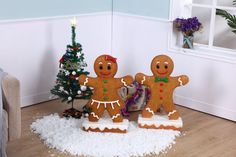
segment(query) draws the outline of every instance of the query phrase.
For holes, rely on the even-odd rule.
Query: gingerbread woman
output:
[[[124,103],[118,94],[118,89],[122,87],[123,86],[129,86],[133,82],[133,78],[131,76],[127,76],[120,78],[114,78],[115,74],[117,73],[118,67],[117,63],[115,58],[109,55],[101,55],[95,60],[94,67],[95,72],[97,76],[96,78],[85,76],[87,75],[81,75],[79,78],[79,83],[82,85],[86,86],[90,86],[94,88],[94,93],[91,99],[88,103],[87,105],[91,108],[91,112],[89,115],[89,121],[93,122],[97,122],[103,114],[106,109],[113,121],[114,122],[121,122],[123,121],[123,117],[121,113],[121,109],[125,107]]]
[[[181,86],[187,84],[189,80],[187,76],[185,75],[178,76],[174,77],[170,76],[173,70],[174,66],[174,64],[171,58],[165,55],[159,55],[155,57],[154,58],[151,63],[151,70],[153,74],[153,76],[147,76],[141,73],[136,74],[135,79],[140,83],[149,87],[151,91],[151,95],[150,99],[145,107],[142,112],[142,117],[147,118],[151,118],[160,107],[163,106],[165,112],[167,113],[170,120],[175,120],[179,118],[180,116],[174,105],[173,100],[173,92],[176,87]]]

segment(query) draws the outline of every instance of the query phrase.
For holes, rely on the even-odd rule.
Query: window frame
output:
[[[214,33],[215,29],[216,13],[216,9],[221,9],[231,11],[236,11],[236,7],[225,6],[221,6],[217,5],[217,0],[212,0],[212,4],[201,4],[193,3],[192,0],[170,0],[170,14],[169,18],[171,22],[170,27],[169,39],[168,48],[171,51],[190,55],[197,56],[210,59],[223,61],[224,62],[232,63],[236,64],[236,50],[234,49],[226,48],[215,46],[214,45]],[[179,43],[182,42],[181,36],[182,36],[180,32],[177,32],[173,25],[173,20],[177,18],[178,17],[182,18],[186,18],[191,17],[192,13],[192,7],[198,7],[211,9],[210,31],[208,37],[209,37],[208,44],[204,44],[194,43],[194,49],[185,49],[181,47]]]

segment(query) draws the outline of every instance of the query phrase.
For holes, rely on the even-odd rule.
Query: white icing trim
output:
[[[164,62],[166,64],[170,64],[168,62]]]
[[[118,103],[119,101],[120,100],[110,101],[101,101],[93,99],[92,98],[92,102],[101,103]]]
[[[178,83],[179,82],[182,87],[183,85],[183,83],[180,76],[178,79]]]
[[[91,115],[99,120],[99,117],[93,112],[91,112]]]
[[[111,65],[110,61],[108,64],[109,65]]]
[[[112,104],[111,103],[112,109],[114,109],[114,105]]]
[[[84,84],[85,87],[88,82],[88,78],[86,77]]]
[[[101,62],[99,62],[99,65],[104,64]]]
[[[87,131],[90,127],[91,129],[95,129],[97,128],[101,130],[102,131],[106,129],[106,128],[109,129],[118,129],[123,131],[128,130],[129,125],[129,121],[126,119],[123,120],[123,122],[114,123],[110,118],[100,118],[98,122],[91,122],[86,118],[82,124],[82,128],[83,126]]]
[[[141,80],[141,84],[143,84],[146,79],[145,75],[144,77],[143,75],[143,80]]]
[[[181,118],[180,117],[176,120],[169,120],[168,116],[166,115],[163,116],[159,115],[155,115],[150,118],[144,118],[140,115],[139,114],[138,123],[138,124],[144,127],[146,125],[150,126],[154,125],[157,129],[158,128],[162,125],[166,127],[169,126],[174,126],[176,128],[182,128],[183,126],[183,122]]]
[[[92,105],[95,103],[98,103],[97,110],[100,106],[100,104],[104,104],[105,110],[107,108],[107,104],[111,104],[112,109],[114,109],[114,104],[118,104],[116,105],[120,106],[119,100],[113,101],[100,101],[93,99],[92,100],[91,106]]]
[[[100,106],[100,103],[98,103],[97,110]]]
[[[168,113],[168,117],[169,116],[175,113],[176,112],[178,111],[174,110],[173,111]]]
[[[112,120],[117,118],[121,115],[119,114],[115,114],[117,115],[112,116]]]
[[[146,110],[154,115],[154,111],[149,108],[146,108]]]
[[[129,87],[128,86],[122,77],[121,81],[124,85],[125,87]]]

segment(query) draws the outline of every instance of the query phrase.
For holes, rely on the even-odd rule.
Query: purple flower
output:
[[[186,19],[182,18],[176,18],[174,21],[175,26],[178,30],[187,35],[194,35],[192,34],[202,28],[202,25],[197,18],[198,17],[193,17],[191,18]]]

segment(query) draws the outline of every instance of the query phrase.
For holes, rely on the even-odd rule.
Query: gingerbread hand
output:
[[[189,81],[189,80],[188,76],[184,75],[182,75],[178,77],[178,81],[180,86],[182,86],[188,83]]]
[[[88,79],[86,75],[83,74],[79,76],[79,83],[82,85],[86,85],[86,82],[88,82]]]
[[[128,75],[127,76],[120,78],[115,79],[117,80],[116,83],[116,87],[118,87],[119,88],[124,86],[127,87],[133,83],[133,79],[132,76]]]
[[[150,76],[147,76],[141,73],[137,73],[135,76],[135,80],[139,83],[143,85],[148,85],[148,83],[151,78]]]
[[[145,77],[145,75],[141,73],[137,73],[135,76],[135,80],[139,83],[143,84],[143,77]]]
[[[125,77],[123,77],[123,80],[124,82],[122,82],[125,85],[125,84],[128,85],[128,86],[132,84],[134,80],[133,77],[129,75],[126,76]],[[124,82],[126,82],[124,83]]]

